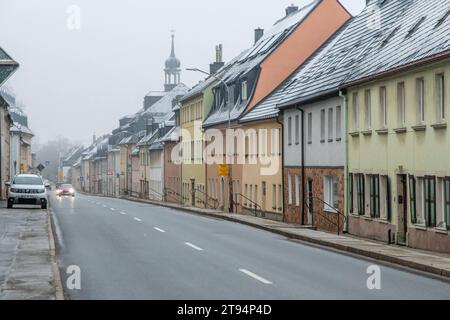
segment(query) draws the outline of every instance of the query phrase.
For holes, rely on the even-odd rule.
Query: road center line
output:
[[[185,242],[185,246],[186,245],[198,251],[203,251],[203,249],[191,243],[187,242]]]
[[[115,211],[115,208],[110,208],[111,211]]]
[[[245,269],[240,269],[238,270],[245,274],[265,284],[272,284],[272,282],[252,272]]]
[[[120,214],[125,215],[126,215],[126,213],[122,211],[121,210]]]
[[[166,231],[157,227],[154,227],[154,229],[162,233],[165,233]]]
[[[134,220],[140,222],[144,221],[136,217],[134,217]]]

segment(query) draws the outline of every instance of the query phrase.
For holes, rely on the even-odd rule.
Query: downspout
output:
[[[304,139],[304,110],[300,107],[297,104],[296,109],[301,112],[301,122],[302,126],[301,135],[301,160],[302,182],[302,207],[301,224],[304,225],[305,223],[306,200],[305,175],[305,160]]]
[[[345,116],[344,125],[344,138],[345,150],[344,181],[344,188],[345,192],[344,199],[344,205],[345,223],[343,227],[344,233],[348,233],[349,215],[348,196],[349,198],[349,183],[348,179],[349,175],[349,164],[348,162],[349,156],[348,135],[347,136],[348,129],[348,114],[347,110],[348,104],[348,100],[346,94],[346,90],[340,90],[338,95],[342,98],[343,110]]]
[[[284,160],[284,124],[277,116],[276,121],[280,126],[281,128],[281,159],[282,177],[281,182],[282,180],[282,185],[283,195],[284,193],[285,188],[284,175],[285,171]],[[286,211],[286,207],[284,201],[283,202],[283,209],[282,213],[283,217],[282,221],[285,222],[286,222],[286,217],[285,215]]]

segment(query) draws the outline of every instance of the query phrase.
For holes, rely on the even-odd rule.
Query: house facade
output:
[[[395,28],[388,32],[381,43],[371,51],[344,85],[348,107],[348,231],[352,234],[391,243],[401,244],[416,248],[450,253],[449,225],[450,221],[450,175],[449,150],[450,134],[447,127],[449,112],[450,78],[450,54],[449,37],[450,19],[444,14],[448,8],[448,1],[433,0],[425,4],[417,1],[404,5],[404,18],[396,22]],[[410,47],[418,48],[412,59],[407,51]],[[377,64],[375,58],[384,60],[385,64]]]

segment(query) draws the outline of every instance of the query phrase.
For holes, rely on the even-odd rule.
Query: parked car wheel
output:
[[[12,209],[13,208],[13,204],[9,202],[8,201],[7,207],[8,209]]]
[[[41,205],[41,209],[47,209],[47,203],[45,203]]]

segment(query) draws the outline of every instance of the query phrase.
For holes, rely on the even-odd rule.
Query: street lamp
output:
[[[233,195],[232,174],[232,167],[231,163],[233,155],[232,151],[229,155],[230,162],[229,165],[228,175],[229,179],[229,212],[233,214],[234,204]],[[221,78],[218,77],[213,74],[211,74],[198,68],[188,68],[185,70],[189,71],[198,72],[206,75],[211,77],[215,79],[224,85],[226,89],[225,106],[229,105],[228,104],[229,91],[229,87],[225,81]],[[232,107],[228,108],[228,129],[231,129],[231,108]]]

